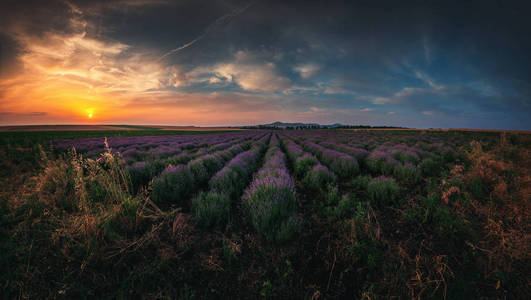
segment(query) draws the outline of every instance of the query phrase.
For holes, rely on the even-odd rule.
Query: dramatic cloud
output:
[[[307,79],[311,77],[316,74],[319,70],[319,66],[312,64],[303,64],[305,65],[300,65],[295,67],[294,70],[299,73],[302,78]]]
[[[529,59],[531,27],[526,3],[500,3],[488,1],[430,3],[426,2],[353,2],[212,0],[156,1],[132,0],[108,1],[57,0],[51,1],[7,1],[0,3],[0,123],[81,123],[85,122],[220,125],[252,124],[275,121],[294,121],[423,127],[466,127],[531,129],[531,63]]]
[[[277,68],[273,62],[264,61],[264,60],[257,61],[257,57],[245,51],[237,51],[234,62],[216,65],[212,70],[213,74],[222,80],[230,82],[234,82],[239,85],[242,89],[249,91],[279,91],[286,88],[290,85],[290,80],[287,78],[282,76],[278,73]]]
[[[27,32],[14,32],[13,36],[24,50],[18,57],[23,66],[26,75],[31,73],[31,78],[20,79],[34,85],[37,81],[44,81],[57,83],[62,82],[78,86],[83,86],[105,92],[111,91],[141,92],[146,90],[159,88],[161,85],[160,81],[163,74],[163,66],[147,53],[143,53],[125,44],[119,42],[100,40],[87,36],[87,23],[83,18],[83,13],[74,7],[71,12],[72,16],[68,25],[68,33],[49,31],[39,35],[33,35]]]

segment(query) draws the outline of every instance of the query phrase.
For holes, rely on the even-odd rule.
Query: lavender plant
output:
[[[178,166],[168,166],[153,182],[153,187],[151,195],[152,200],[157,204],[167,206],[172,205],[181,206],[185,205],[184,201],[193,189],[194,185],[193,177],[192,173],[187,165],[180,165]]]
[[[407,185],[412,185],[417,183],[420,178],[419,172],[417,168],[411,163],[407,162],[407,163],[396,166],[393,174],[395,179],[400,182]]]
[[[246,190],[242,198],[242,201],[250,221],[256,231],[263,235],[267,240],[281,242],[288,240],[298,231],[298,224],[296,214],[296,198],[295,185],[287,170],[285,162],[285,157],[278,146],[272,145],[266,154],[267,159],[262,168],[255,176],[253,181]]]
[[[225,166],[220,170],[209,180],[209,192],[202,192],[196,197],[192,199],[192,211],[199,225],[208,227],[226,222],[230,216],[230,210],[232,199],[241,194],[251,174],[256,168],[255,166],[265,150],[267,136],[264,136],[257,142],[253,146],[249,151],[242,152],[237,155]],[[241,147],[232,151],[236,152],[244,149]]]
[[[373,150],[366,160],[366,164],[371,173],[376,175],[380,174],[387,175],[392,175],[394,168],[400,163],[395,159],[388,153],[381,150]]]
[[[216,226],[225,222],[229,219],[231,202],[230,198],[227,194],[211,191],[207,192],[200,192],[199,195],[192,199],[192,212],[196,219],[197,224],[204,227]]]
[[[382,208],[389,205],[393,204],[397,197],[399,192],[399,188],[394,179],[389,177],[381,176],[379,177],[373,178],[367,187],[367,191],[371,202],[376,206]]]
[[[315,166],[319,165],[319,161],[313,156],[307,153],[306,153],[296,159],[295,164],[295,168],[294,166],[296,176],[301,177],[302,177]]]
[[[351,156],[345,154],[334,150],[328,149],[316,144],[311,142],[304,143],[304,145],[307,149],[315,155],[326,165],[339,177],[345,179],[354,176],[359,173],[359,166],[357,160]]]
[[[318,192],[322,191],[330,184],[335,184],[337,180],[336,175],[323,165],[319,164],[314,166],[311,170],[307,172],[302,180],[302,183],[305,189],[311,192]]]

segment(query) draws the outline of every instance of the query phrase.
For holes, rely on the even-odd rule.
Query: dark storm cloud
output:
[[[160,90],[166,93],[192,94],[235,93],[235,103],[249,96],[248,107],[259,107],[268,96],[280,108],[299,112],[308,111],[340,110],[362,112],[371,114],[370,124],[378,124],[390,120],[410,120],[411,126],[433,127],[454,127],[456,123],[473,127],[478,126],[531,129],[528,117],[531,113],[531,22],[528,17],[529,5],[524,1],[252,1],[243,0],[223,1],[150,1],[134,0],[112,1],[71,1],[4,2],[0,14],[0,41],[2,45],[2,66],[5,70],[17,69],[16,56],[24,51],[18,44],[13,32],[37,35],[51,31],[66,35],[80,31],[72,23],[73,14],[84,22],[84,37],[118,47],[113,60],[130,63],[127,55],[138,54],[151,59],[145,63],[151,67],[149,91]],[[329,117],[329,122],[334,122],[334,114],[320,114],[320,118]],[[258,98],[255,106],[249,103]]]

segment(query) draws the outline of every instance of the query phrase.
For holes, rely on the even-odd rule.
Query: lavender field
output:
[[[37,292],[28,287],[42,286],[49,297],[79,297],[88,295],[101,297],[192,298],[343,298],[466,298],[474,296],[519,298],[529,293],[526,277],[530,270],[529,251],[529,135],[518,134],[447,132],[315,130],[250,130],[246,131],[183,135],[129,136],[51,140],[51,150],[41,150],[37,175],[27,184],[27,197],[17,196],[17,204],[6,205],[4,214],[10,238],[23,237],[16,247],[34,247],[40,250],[29,258],[14,251],[10,260],[25,261],[29,272],[13,267],[11,281],[18,283],[4,290],[13,294],[19,286],[29,298]]]

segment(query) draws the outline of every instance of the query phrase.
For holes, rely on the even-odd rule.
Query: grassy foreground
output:
[[[305,229],[295,241],[280,245],[270,244],[246,228],[246,223],[235,220],[222,229],[200,229],[189,214],[178,209],[161,210],[149,199],[150,186],[138,193],[131,193],[129,176],[120,157],[108,151],[96,160],[87,159],[73,151],[66,153],[51,153],[42,143],[50,137],[80,137],[70,133],[55,132],[49,136],[8,139],[1,145],[0,248],[0,292],[4,298],[174,298],[184,299],[205,298],[341,298],[346,297],[372,299],[402,298],[493,299],[499,298],[524,299],[531,297],[528,278],[531,273],[530,249],[531,145],[529,136],[501,135],[491,141],[473,142],[460,150],[463,161],[449,170],[419,186],[412,186],[408,196],[423,192],[428,197],[408,197],[400,207],[388,208],[385,203],[343,197],[331,188],[319,200],[309,193],[303,194]],[[367,197],[378,199],[381,188],[364,183],[361,175],[350,183],[353,190],[365,185]]]

